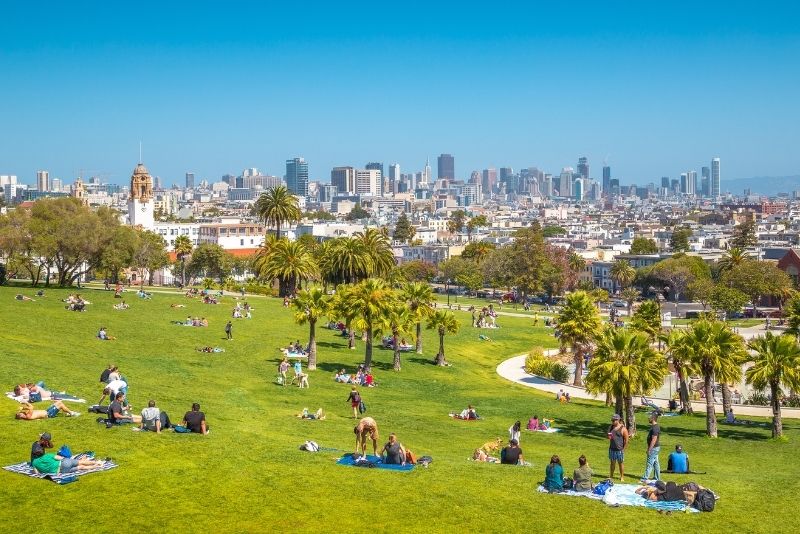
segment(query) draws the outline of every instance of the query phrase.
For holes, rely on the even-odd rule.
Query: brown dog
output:
[[[489,453],[499,451],[503,443],[502,438],[499,437],[495,440],[489,441],[482,445],[481,449],[488,454]]]

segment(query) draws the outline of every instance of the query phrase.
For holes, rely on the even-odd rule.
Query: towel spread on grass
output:
[[[72,473],[52,474],[47,474],[39,473],[32,468],[28,462],[22,462],[18,464],[3,467],[4,470],[25,475],[30,477],[50,480],[58,484],[67,483],[64,479],[76,476],[82,476],[86,474],[104,471],[117,467],[117,465],[111,461],[104,461],[101,466],[86,470],[78,470]],[[78,459],[91,457],[88,453],[82,453],[72,457]]]
[[[546,428],[548,429],[540,430],[528,430],[531,432],[552,433],[561,432],[561,429],[555,428]]]
[[[559,492],[558,495],[586,497],[596,500],[600,500],[610,506],[635,506],[646,507],[658,510],[667,511],[680,511],[699,512],[696,509],[689,506],[683,501],[651,501],[635,493],[636,489],[642,486],[633,484],[616,484],[610,487],[604,496],[597,495],[590,492],[579,492],[569,491]],[[541,485],[536,489],[542,493],[550,493]]]
[[[43,399],[39,402],[51,402],[55,400],[59,400],[67,402],[86,403],[86,400],[68,394],[64,392],[52,392],[52,399]],[[17,402],[21,403],[30,401],[21,396],[15,396],[13,392],[6,392],[6,397]]]
[[[396,464],[384,464],[379,456],[367,455],[366,457],[368,461],[372,462],[374,468],[401,471],[410,471],[414,469],[415,465],[411,464],[400,465]],[[354,456],[351,454],[346,454],[339,459],[336,463],[339,465],[359,467],[356,463]]]

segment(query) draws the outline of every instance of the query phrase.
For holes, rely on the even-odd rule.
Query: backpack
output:
[[[360,404],[362,403],[362,400],[360,394],[357,392],[355,392],[352,398],[353,402]]]
[[[318,452],[320,448],[318,444],[316,442],[312,441],[307,441],[299,447],[301,451],[302,450],[310,452]]]
[[[171,422],[167,413],[163,411],[161,411],[159,417],[161,424],[161,428],[162,430],[169,429],[171,426]]]
[[[693,505],[697,510],[704,512],[709,512],[714,510],[715,504],[715,498],[714,493],[707,489],[702,489],[697,492]]]
[[[659,500],[668,501],[679,501],[686,500],[682,489],[673,481],[668,481],[665,485],[665,489],[663,495],[659,496]]]
[[[605,495],[608,490],[613,486],[613,481],[607,479],[594,486],[593,493],[597,495]]]
[[[359,413],[363,414],[364,413],[367,411],[367,408],[364,402],[362,401],[360,401],[358,409],[359,409]]]
[[[415,454],[410,450],[406,450],[406,462],[410,464],[415,464],[417,463],[417,459]]]

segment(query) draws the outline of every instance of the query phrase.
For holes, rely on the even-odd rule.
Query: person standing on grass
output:
[[[627,447],[629,439],[629,435],[627,430],[621,422],[621,416],[615,413],[612,417],[612,423],[607,434],[609,441],[610,477],[613,480],[615,468],[615,463],[619,465],[620,478],[620,482],[624,482],[624,452]]]
[[[278,369],[282,385],[285,386],[287,385],[287,373],[290,366],[287,358],[285,356],[280,363]]]
[[[366,456],[366,444],[368,436],[372,440],[373,448],[373,455],[377,456],[378,429],[377,424],[373,418],[369,417],[362,418],[354,429],[354,433],[356,436],[356,455],[361,451],[362,455]]]
[[[516,421],[509,429],[509,436],[510,440],[514,440],[518,443],[520,443],[521,433],[521,421]]]
[[[351,405],[353,412],[353,417],[354,419],[358,417],[358,411],[362,400],[360,394],[357,389],[356,386],[352,386],[351,390],[347,399],[347,401],[351,403]]]
[[[659,458],[660,448],[660,434],[661,430],[658,421],[658,413],[650,413],[649,420],[651,426],[647,436],[647,443],[646,468],[643,479],[646,480],[650,479],[651,469],[653,472],[653,480],[660,480],[660,462]]]
[[[232,340],[232,323],[229,319],[225,327],[225,331],[227,339],[228,340]]]

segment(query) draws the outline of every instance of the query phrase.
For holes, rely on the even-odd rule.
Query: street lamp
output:
[[[450,278],[445,281],[445,287],[447,296],[447,300],[448,310],[450,307],[450,299],[449,286],[451,282]]]

